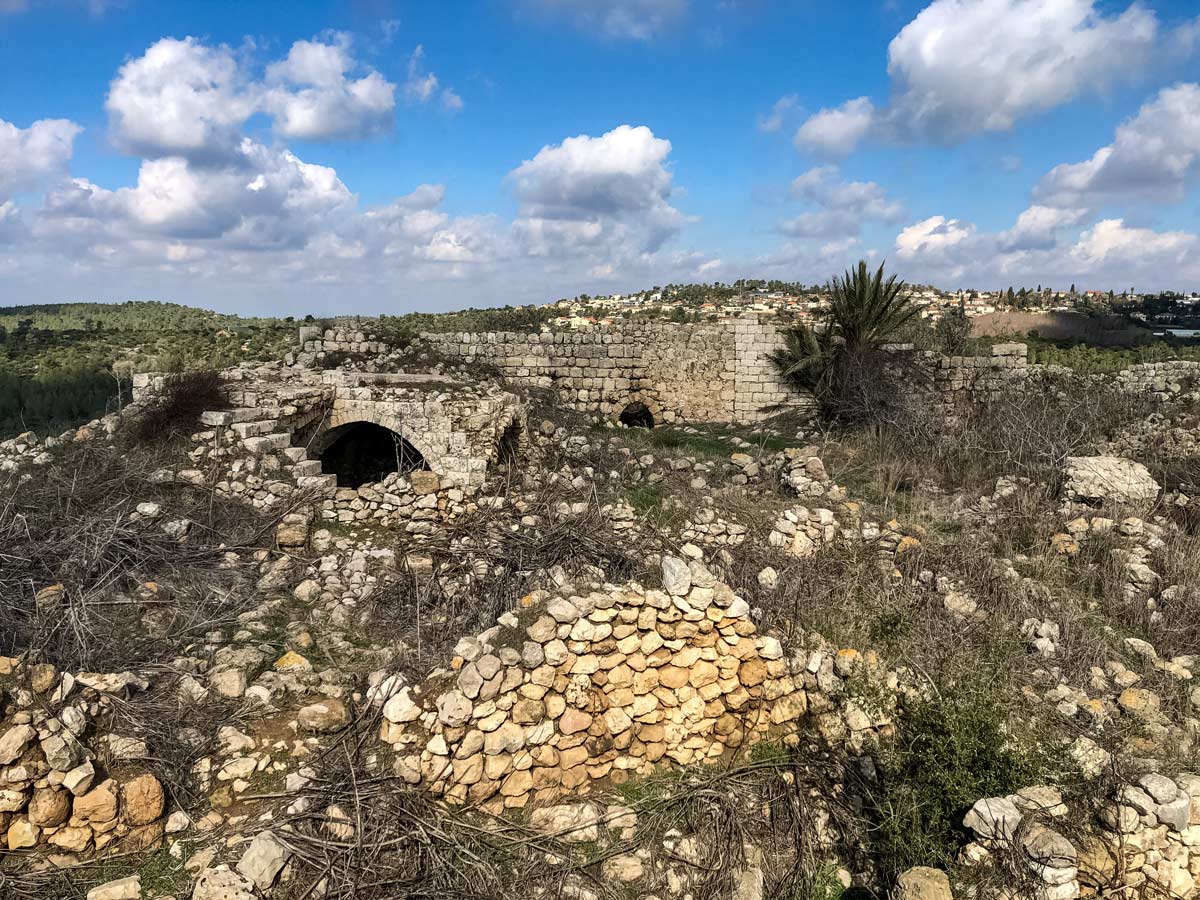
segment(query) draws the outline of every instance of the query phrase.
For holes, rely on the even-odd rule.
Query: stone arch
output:
[[[652,428],[661,423],[660,417],[656,415],[651,405],[641,398],[632,398],[617,412],[617,421],[628,427],[639,427]]]
[[[358,422],[365,422],[380,426],[396,433],[415,448],[424,459],[430,470],[440,475],[445,475],[440,457],[426,439],[396,416],[375,408],[373,403],[358,403],[343,409],[335,409],[329,419],[328,426],[320,432],[312,443],[312,452],[319,454],[325,447],[320,446],[329,433],[340,427]]]
[[[321,436],[318,453],[323,474],[336,475],[338,488],[357,488],[363,485],[381,481],[392,473],[408,474],[414,471],[430,469],[427,460],[414,445],[398,433],[381,425],[364,421],[355,421],[330,429]]]

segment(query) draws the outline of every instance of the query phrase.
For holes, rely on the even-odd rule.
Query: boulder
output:
[[[350,720],[350,715],[344,703],[338,699],[328,698],[301,708],[298,713],[298,720],[301,726],[307,730],[322,733],[330,733],[335,732],[346,726]]]
[[[253,886],[237,874],[223,865],[213,868],[206,868],[201,871],[194,884],[191,900],[255,900]]]
[[[162,784],[152,775],[146,774],[135,778],[125,784],[122,789],[122,818],[128,825],[141,826],[149,824],[162,816],[165,804],[165,800]]]
[[[237,865],[237,871],[251,881],[262,891],[267,891],[272,885],[290,856],[290,852],[276,837],[271,831],[263,831],[256,835],[243,854]]]
[[[138,900],[141,895],[141,889],[140,876],[135,874],[127,877],[107,882],[89,890],[86,896],[86,900]]]
[[[1023,816],[1014,803],[1006,798],[987,798],[977,801],[964,818],[964,825],[982,839],[1004,841],[1011,839],[1015,834]]]
[[[70,814],[71,802],[71,796],[68,792],[48,787],[35,789],[27,811],[31,823],[40,827],[55,827],[66,821]]]
[[[82,822],[101,824],[115,820],[118,809],[118,800],[116,790],[116,783],[110,779],[81,795],[74,798],[72,814]]]
[[[1144,465],[1122,457],[1108,456],[1067,457],[1064,467],[1063,495],[1066,499],[1090,503],[1139,504],[1143,505],[1151,503],[1157,498],[1160,488]]]
[[[27,723],[10,727],[0,738],[0,765],[9,765],[19,758],[26,748],[36,737],[36,730]]]
[[[953,900],[948,875],[940,869],[922,866],[918,866],[905,871],[898,876],[895,887],[891,895],[892,900]]]
[[[685,596],[691,588],[692,582],[691,572],[687,563],[677,557],[665,556],[662,561],[662,578],[663,590],[674,596]]]

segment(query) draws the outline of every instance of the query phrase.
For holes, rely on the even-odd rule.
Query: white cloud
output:
[[[240,145],[242,124],[257,110],[259,92],[244,80],[231,50],[226,46],[208,47],[190,37],[183,39],[163,38],[147,49],[146,53],[122,66],[110,88],[106,105],[113,137],[118,146],[134,154],[151,158],[175,156],[204,160],[228,159]]]
[[[532,0],[535,6],[551,14],[566,15],[582,29],[597,32],[608,38],[642,40],[650,40],[683,18],[688,8],[688,0]]]
[[[267,66],[264,82],[251,79],[228,46],[209,47],[190,37],[184,39],[164,38],[122,67],[110,87],[106,105],[114,141],[124,150],[149,158],[177,156],[205,164],[227,163],[237,155],[245,122],[259,111],[272,116],[275,129],[282,137],[315,140],[363,137],[391,128],[395,86],[371,69],[356,79],[349,74],[360,68],[349,52],[350,42],[346,35],[334,35],[327,41],[296,41],[285,58]]]
[[[975,226],[956,219],[949,219],[939,214],[915,223],[902,229],[896,239],[895,246],[898,257],[908,259],[918,257],[947,259],[954,250],[970,240],[975,234]]]
[[[425,70],[423,46],[418,45],[409,58],[407,79],[404,86],[406,98],[411,102],[422,104],[429,102],[440,95],[444,108],[451,112],[459,112],[463,107],[463,100],[452,88],[441,86],[439,78],[433,73]]]
[[[0,204],[17,192],[38,188],[48,180],[65,172],[73,151],[73,141],[83,128],[67,119],[46,119],[35,121],[26,130],[0,119]]]
[[[826,238],[859,234],[862,223],[872,221],[891,223],[898,221],[904,212],[901,204],[888,198],[885,190],[875,182],[839,181],[837,166],[824,166],[811,169],[793,180],[790,195],[817,207],[781,224],[779,229],[792,237]]]
[[[757,127],[760,132],[767,133],[773,133],[779,131],[783,126],[784,120],[788,113],[797,107],[799,100],[798,95],[790,94],[782,97],[775,102],[769,114],[759,118]]]
[[[1098,206],[1117,200],[1139,201],[1181,201],[1189,187],[1200,177],[1200,84],[1189,83],[1165,88],[1135,116],[1118,127],[1113,143],[1099,149],[1088,161],[1056,166],[1035,187],[1035,195],[1045,202],[1054,204]]]
[[[1071,250],[1072,256],[1089,269],[1112,269],[1115,265],[1143,268],[1149,265],[1168,266],[1174,272],[1190,264],[1194,272],[1197,253],[1200,249],[1200,239],[1197,235],[1179,231],[1157,232],[1150,229],[1126,227],[1122,219],[1102,220],[1081,235],[1079,241]]]
[[[336,138],[361,137],[390,130],[393,123],[395,86],[374,70],[369,70],[357,79],[347,75],[359,67],[349,53],[350,40],[347,35],[337,34],[327,43],[316,41],[298,41],[293,44],[286,58],[268,66],[262,105],[274,118],[274,129],[284,137],[313,140],[328,140]]]
[[[1034,204],[1023,211],[1019,216],[1013,228],[999,234],[999,246],[1006,251],[1041,249],[1048,249],[1057,245],[1060,233],[1066,228],[1077,225],[1087,216],[1087,210],[1079,208],[1057,208]]]
[[[934,0],[889,44],[889,70],[894,94],[889,115],[890,126],[902,135],[951,142],[980,132],[1009,130],[1017,120],[1065,103],[1087,90],[1094,90],[1140,69],[1147,62],[1160,36],[1155,13],[1135,3],[1118,15],[1105,15],[1092,0]]]
[[[878,109],[864,96],[819,112],[806,121],[796,135],[797,148],[835,157],[849,153],[869,133],[883,140],[954,143],[979,133],[1008,131],[1020,120],[1134,76],[1156,58],[1182,58],[1197,41],[1200,19],[1165,34],[1154,12],[1135,1],[1124,10],[1108,12],[1099,0],[934,0],[898,33],[887,48],[891,95],[887,105]]]
[[[1148,290],[1189,287],[1200,275],[1200,235],[1179,231],[1164,231],[1126,226],[1122,219],[1105,219],[1079,232],[1078,227],[1086,217],[1086,211],[1032,206],[1021,214],[1012,228],[996,234],[978,230],[973,224],[937,215],[902,229],[895,242],[896,255],[906,280],[928,281],[947,287],[988,287],[1041,284],[1063,286],[1073,282],[1090,288],[1122,290],[1132,284]]]
[[[797,149],[808,150],[827,157],[840,157],[849,154],[873,128],[876,114],[874,106],[868,97],[859,97],[834,108],[824,108],[807,119],[797,130],[794,140]]]

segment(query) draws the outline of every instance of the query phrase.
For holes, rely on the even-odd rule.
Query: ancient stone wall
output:
[[[809,406],[809,399],[784,383],[766,356],[783,343],[775,323],[746,319],[728,323],[695,325],[660,323],[633,323],[572,331],[534,334],[512,332],[427,334],[422,339],[442,354],[469,362],[478,361],[496,367],[506,378],[516,383],[556,390],[562,402],[576,409],[616,417],[631,403],[644,403],[658,422],[758,422],[778,406]]]
[[[791,735],[805,716],[825,738],[862,745],[891,730],[891,708],[863,709],[844,690],[843,680],[860,664],[895,689],[897,673],[884,673],[874,659],[862,660],[855,651],[825,652],[819,649],[788,653],[775,637],[758,633],[748,605],[698,563],[667,558],[663,564],[663,590],[647,589],[637,584],[597,586],[584,596],[553,596],[541,591],[524,598],[519,611],[507,613],[487,633],[461,641],[447,670],[435,671],[422,685],[380,684],[375,694],[384,700],[382,738],[397,748],[397,771],[410,781],[458,801],[482,802],[498,808],[554,799],[567,792],[585,793],[598,781],[620,782],[663,765],[709,762],[774,735]]]
[[[1028,787],[1011,796],[982,799],[975,803],[963,822],[976,839],[963,850],[963,858],[976,866],[993,862],[1033,877],[1028,895],[1065,900],[1083,895],[1195,897],[1200,863],[1200,776],[1183,773],[1172,778],[1152,771],[1116,789],[1113,797],[1090,809],[1070,809],[1059,791],[1049,786]]]

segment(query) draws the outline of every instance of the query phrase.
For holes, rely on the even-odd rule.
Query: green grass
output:
[[[652,484],[648,483],[635,484],[629,487],[625,495],[626,502],[640,515],[651,515],[661,510],[664,499],[664,486],[662,482]]]

